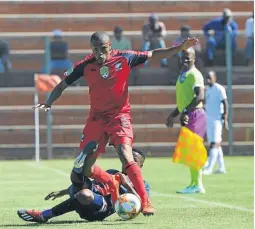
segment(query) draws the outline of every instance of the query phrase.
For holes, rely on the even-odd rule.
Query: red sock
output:
[[[92,175],[90,176],[93,180],[94,179],[99,182],[107,184],[112,184],[113,181],[112,176],[103,170],[97,165],[95,165],[93,166]]]
[[[141,170],[135,162],[133,161],[134,162],[129,162],[129,163],[125,165],[126,171],[127,174],[129,178],[133,184],[142,201],[142,205],[143,204],[147,203],[148,199],[148,196],[145,187],[143,177],[141,171]]]

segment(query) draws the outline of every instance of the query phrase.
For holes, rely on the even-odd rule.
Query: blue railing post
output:
[[[51,110],[49,110],[46,115],[47,123],[47,157],[48,159],[52,159],[52,114]],[[50,63],[51,59],[50,48],[50,41],[49,37],[46,36],[45,39],[45,74],[50,74],[51,72]],[[48,92],[47,97],[48,99],[49,94]]]
[[[233,127],[232,108],[233,103],[232,100],[232,30],[230,26],[228,24],[225,28],[226,40],[226,63],[227,83],[227,92],[229,107],[229,115],[228,119],[229,123],[228,140],[229,151],[229,155],[232,155],[233,151]]]

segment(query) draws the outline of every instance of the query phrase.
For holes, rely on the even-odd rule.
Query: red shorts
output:
[[[97,142],[98,146],[97,151],[99,154],[105,152],[105,148],[109,140],[109,144],[115,146],[119,144],[127,144],[132,146],[133,140],[133,131],[131,123],[131,118],[129,114],[120,114],[111,118],[106,121],[102,119],[95,120],[91,117],[89,117],[83,131],[82,138],[80,144],[80,150],[82,150],[88,143],[93,142]]]

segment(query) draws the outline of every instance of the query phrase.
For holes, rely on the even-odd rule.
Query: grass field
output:
[[[95,222],[89,223],[80,219],[75,213],[71,213],[52,220],[48,223],[43,225],[23,222],[16,214],[17,209],[22,208],[31,208],[44,209],[50,207],[64,199],[58,199],[54,201],[44,201],[44,197],[50,192],[59,190],[69,185],[69,174],[72,168],[73,160],[60,160],[44,161],[37,165],[31,161],[14,161],[0,162],[0,207],[1,211],[0,218],[0,228],[14,229],[37,228],[50,228],[69,229],[78,228],[101,229],[106,228],[115,229],[125,229],[129,228],[144,229],[195,229],[199,228],[208,229],[249,229],[253,228],[254,202],[253,187],[253,176],[254,172],[253,163],[253,157],[227,157],[226,162],[228,173],[225,175],[214,175],[204,177],[204,182],[207,193],[199,195],[195,194],[191,195],[179,195],[175,194],[176,190],[184,187],[189,181],[188,169],[181,165],[173,164],[169,158],[148,158],[145,163],[144,172],[145,179],[150,183],[153,193],[151,199],[155,206],[157,211],[154,217],[145,218],[141,215],[137,218],[131,221],[120,221],[115,214],[103,222]],[[105,169],[110,168],[119,168],[121,163],[116,159],[101,159],[100,163]]]

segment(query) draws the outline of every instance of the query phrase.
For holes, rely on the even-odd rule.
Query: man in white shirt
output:
[[[210,143],[209,158],[207,165],[203,170],[203,174],[206,175],[212,174],[213,168],[217,160],[218,163],[218,169],[214,172],[219,173],[226,173],[225,165],[223,156],[223,152],[221,147],[222,137],[222,126],[224,125],[225,129],[228,130],[228,105],[226,92],[224,87],[216,82],[217,78],[215,72],[211,71],[207,75],[207,80],[209,87],[206,92],[206,106],[205,104],[207,119],[207,141]]]
[[[245,27],[245,33],[247,40],[246,47],[246,51],[247,65],[251,64],[252,58],[253,60],[254,48],[254,13],[253,11],[252,17],[246,20]]]

